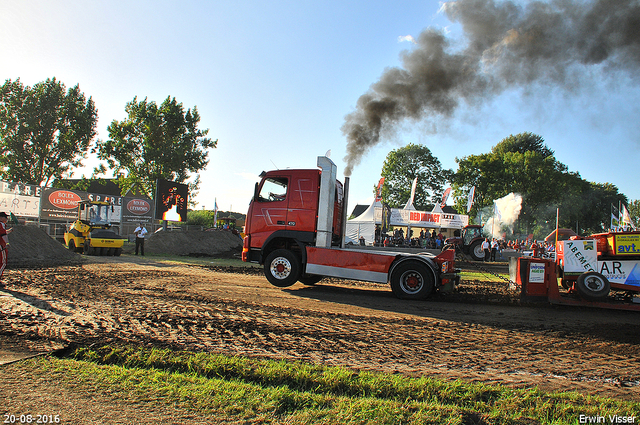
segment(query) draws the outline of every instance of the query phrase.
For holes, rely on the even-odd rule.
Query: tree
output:
[[[410,144],[402,148],[390,152],[384,162],[381,174],[385,179],[382,191],[383,202],[394,208],[403,207],[410,198],[412,184],[417,176],[418,181],[414,201],[417,210],[426,210],[427,206],[440,200],[444,190],[444,186],[451,178],[453,174],[452,170],[443,169],[440,162],[425,145]]]
[[[546,158],[554,155],[554,151],[550,149],[544,144],[544,139],[540,136],[529,132],[526,132],[515,135],[511,135],[502,140],[502,141],[492,148],[492,152],[498,154],[503,154],[508,152],[517,153],[536,152],[544,158]]]
[[[563,177],[566,172],[566,166],[556,161],[553,155],[546,156],[538,151],[512,151],[499,144],[490,153],[465,157],[460,159],[456,158],[459,167],[454,179],[454,187],[457,209],[466,211],[466,195],[471,187],[475,186],[475,201],[471,214],[476,214],[481,208],[493,205],[494,201],[512,192],[521,194],[526,200],[521,216],[531,224],[535,218],[541,213],[541,209],[545,209],[558,200],[558,192],[562,185]]]
[[[555,159],[553,151],[547,147],[541,137],[531,133],[523,133],[516,135],[511,135],[500,142],[488,154],[474,155],[455,160],[459,166],[454,178],[454,191],[456,198],[456,209],[466,212],[466,195],[472,186],[476,187],[476,197],[471,214],[475,215],[484,207],[491,206],[494,201],[512,192],[522,195],[524,200],[518,223],[520,233],[528,234],[533,233],[536,237],[545,236],[555,224],[556,212],[560,208],[560,226],[572,228],[583,233],[592,233],[604,230],[603,225],[609,223],[609,204],[626,200],[625,196],[619,193],[616,186],[608,183],[602,184],[585,181],[578,173],[568,172],[566,166]]]
[[[633,222],[636,227],[640,227],[640,200],[633,200],[629,202],[628,208],[631,218]]]
[[[205,137],[209,130],[198,130],[200,118],[196,107],[185,112],[183,105],[170,96],[158,107],[154,101],[148,102],[146,98],[138,103],[137,96],[126,105],[127,119],[121,122],[114,120],[108,127],[109,140],[105,141],[98,140],[96,148],[99,159],[106,160],[115,175],[123,170],[127,174],[120,178],[123,193],[135,185],[150,197],[154,196],[156,179],[163,179],[184,183],[190,177],[190,173],[196,173],[205,168],[208,163],[208,154],[207,149],[216,147],[217,141]],[[199,175],[189,184],[192,197],[199,184]],[[107,172],[103,165],[97,172]]]
[[[7,80],[0,88],[0,176],[5,179],[26,184],[41,185],[48,185],[52,179],[60,178],[73,167],[81,166],[81,160],[85,157],[92,139],[96,136],[97,114],[92,98],[86,99],[77,85],[67,91],[64,84],[53,78],[36,84],[32,87],[24,86],[19,79],[15,81]]]

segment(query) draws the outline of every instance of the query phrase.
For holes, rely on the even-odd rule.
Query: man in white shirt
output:
[[[499,244],[498,243],[496,239],[497,238],[493,238],[491,242],[491,260],[493,263],[496,259],[496,252],[497,254]]]
[[[138,255],[139,248],[140,249],[141,255],[144,256],[144,247],[145,235],[148,233],[144,225],[144,223],[140,222],[140,224],[134,231],[136,238],[135,255]]]
[[[484,262],[488,262],[490,258],[490,243],[488,238],[485,238],[485,239],[482,243],[481,247],[484,253]]]

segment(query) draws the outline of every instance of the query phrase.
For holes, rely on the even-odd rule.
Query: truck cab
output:
[[[320,191],[321,169],[299,169],[297,170],[278,170],[261,173],[262,182],[256,183],[253,198],[250,205],[245,225],[245,250],[243,254],[243,261],[253,261],[261,263],[265,252],[277,247],[299,250],[304,245],[312,245],[316,243],[318,211],[320,199]],[[342,233],[343,185],[336,180],[333,207],[333,217],[331,243],[334,247],[340,244]]]
[[[246,218],[242,257],[243,261],[263,264],[266,279],[275,286],[288,287],[299,281],[304,284],[314,284],[326,276],[389,284],[397,298],[422,299],[448,284],[455,286],[459,281],[459,270],[454,269],[454,250],[445,251],[436,257],[426,253],[414,254],[346,249],[342,248],[346,214],[345,209],[348,187],[348,177],[344,186],[336,179],[337,167],[328,157],[318,157],[318,169],[278,170],[262,173],[260,182],[256,184],[254,193]]]

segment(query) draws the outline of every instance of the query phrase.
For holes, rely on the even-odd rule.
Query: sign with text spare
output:
[[[121,222],[124,224],[131,223],[151,223],[154,218],[154,210],[151,199],[145,198],[137,198],[125,197],[123,201],[122,216]]]
[[[84,191],[50,188],[43,188],[40,205],[40,219],[54,221],[75,221],[77,218],[77,212],[78,202],[85,200],[103,201],[110,202],[113,206],[113,210],[110,215],[111,223],[120,223],[121,209],[123,198],[119,196],[115,196],[84,192]]]
[[[37,218],[40,210],[40,205],[41,187],[34,185],[29,185],[4,181],[0,180],[0,211],[13,214],[18,217],[22,217]]]

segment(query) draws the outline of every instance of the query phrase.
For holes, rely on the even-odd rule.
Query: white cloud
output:
[[[398,38],[398,42],[410,42],[414,44],[417,44],[415,39],[410,35],[405,35],[407,36],[399,36]]]

